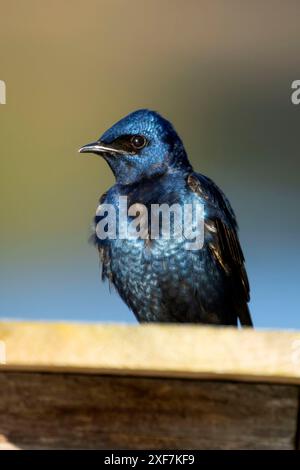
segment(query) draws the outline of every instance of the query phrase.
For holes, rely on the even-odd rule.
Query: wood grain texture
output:
[[[295,449],[296,424],[298,401],[298,387],[288,385],[254,384],[186,379],[174,379],[107,376],[53,373],[9,372],[1,371],[0,376],[0,444],[23,449],[32,448],[50,448],[163,449]]]
[[[180,325],[109,325],[15,322],[0,322],[0,339],[2,363],[5,351],[6,364],[0,364],[0,370],[15,370],[28,369],[44,371],[74,371],[90,373],[127,374],[170,377],[198,377],[216,379],[236,379],[240,380],[300,384],[300,333],[255,331],[248,329],[240,330],[228,328]]]
[[[6,364],[0,364],[0,370],[21,370],[27,369],[43,371],[67,371],[91,373],[173,377],[221,379],[300,384],[300,333],[239,330],[233,328],[207,327],[196,325],[109,325],[15,322],[0,322],[0,341],[2,356],[4,350],[6,357]]]

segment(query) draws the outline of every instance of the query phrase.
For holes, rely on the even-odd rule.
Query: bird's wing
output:
[[[212,256],[219,265],[225,274],[227,279],[233,303],[240,321],[243,326],[253,326],[250,313],[247,304],[250,298],[250,292],[248,279],[244,264],[244,258],[237,234],[238,229],[234,212],[227,198],[213,181],[201,174],[193,173],[188,176],[187,183],[191,190],[199,196],[205,205],[205,238]]]

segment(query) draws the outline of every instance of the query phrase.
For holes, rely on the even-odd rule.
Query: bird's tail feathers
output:
[[[245,303],[241,306],[240,307],[238,312],[238,316],[241,326],[253,328],[253,323],[249,309],[248,305]]]

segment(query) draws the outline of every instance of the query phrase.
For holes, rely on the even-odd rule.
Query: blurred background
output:
[[[1,221],[0,244],[0,318],[135,322],[132,314],[107,284],[101,284],[97,251],[88,242],[93,217],[99,196],[113,183],[113,177],[104,161],[94,156],[79,155],[76,150],[82,145],[97,138],[116,121],[133,110],[145,107],[157,110],[172,121],[182,138],[195,169],[213,178],[227,194],[236,212],[252,290],[251,309],[256,327],[279,328],[300,328],[299,289],[300,250],[298,246],[300,222],[299,217],[300,173],[299,142],[300,107],[291,103],[291,82],[300,78],[300,5],[299,1],[168,0],[29,0],[0,0],[0,79],[7,83],[7,104],[0,106],[0,206]]]

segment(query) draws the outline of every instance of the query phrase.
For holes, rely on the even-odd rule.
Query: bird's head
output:
[[[105,158],[112,170],[118,183],[123,184],[131,184],[146,178],[150,178],[174,171],[189,169],[190,167],[183,144],[170,122],[169,122],[154,111],[144,109],[133,112],[119,121],[109,129],[95,142],[85,145],[78,151],[82,153],[86,152],[94,153]]]

